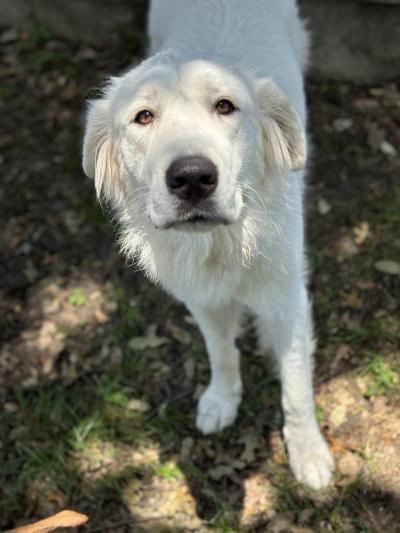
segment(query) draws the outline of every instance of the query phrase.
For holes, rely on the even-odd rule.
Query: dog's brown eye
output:
[[[222,100],[218,101],[215,107],[219,114],[223,114],[226,115],[231,113],[235,111],[235,107],[232,102],[227,99],[220,99]]]
[[[154,117],[153,113],[147,110],[141,110],[135,117],[134,122],[135,122],[142,125],[146,125],[150,123],[151,123]]]

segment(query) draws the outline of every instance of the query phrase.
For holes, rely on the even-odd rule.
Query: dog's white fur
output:
[[[316,489],[326,486],[330,480],[334,462],[316,423],[312,384],[312,320],[305,282],[303,203],[303,170],[306,158],[306,113],[302,74],[308,58],[308,36],[298,15],[295,0],[152,0],[149,23],[151,41],[151,57],[121,77],[111,79],[102,99],[92,102],[88,114],[84,148],[83,165],[87,175],[94,178],[98,196],[113,205],[120,227],[122,249],[146,274],[187,305],[202,330],[210,359],[211,381],[198,405],[197,426],[205,434],[223,429],[235,420],[242,394],[239,357],[235,343],[242,306],[250,308],[258,318],[261,347],[273,350],[279,364],[285,420],[284,433],[291,467],[297,479]],[[169,193],[165,184],[165,170],[179,156],[199,155],[212,159],[218,170],[218,186],[214,194],[214,208],[226,223],[199,227],[186,224],[170,227],[178,213],[178,200]],[[215,114],[215,101],[229,97],[241,110],[225,117]],[[146,126],[139,125],[131,120],[142,109],[150,109],[154,114],[153,124]]]

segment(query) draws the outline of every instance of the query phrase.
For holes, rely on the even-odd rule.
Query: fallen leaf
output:
[[[386,140],[385,139],[381,141],[379,145],[379,150],[384,154],[390,156],[395,156],[397,155],[397,151],[393,145]]]
[[[338,454],[342,454],[346,452],[347,450],[336,437],[330,436],[329,435],[328,440],[330,445],[330,449],[331,451],[334,455]]]
[[[214,480],[217,481],[221,480],[224,477],[228,477],[230,478],[235,472],[233,467],[229,465],[219,465],[219,466],[212,468],[207,471],[209,477]]]
[[[362,305],[362,298],[358,292],[354,290],[350,292],[340,291],[340,293],[341,305],[344,307],[348,307],[352,309],[361,309]]]
[[[354,227],[353,230],[354,241],[358,247],[364,243],[364,242],[369,236],[369,226],[368,222],[364,221],[359,224],[359,225]]]
[[[45,533],[61,527],[76,527],[87,522],[88,518],[87,516],[70,510],[65,510],[53,516],[35,523],[23,526],[3,533]]]
[[[260,447],[259,436],[253,433],[248,433],[240,438],[237,443],[244,444],[245,448],[240,457],[240,459],[248,464],[254,462],[256,458],[255,450]]]
[[[353,124],[353,123],[352,119],[346,118],[338,118],[333,121],[333,127],[336,131],[340,133],[345,131],[351,128]]]
[[[400,273],[400,264],[392,260],[388,259],[386,260],[381,260],[376,262],[374,266],[375,266],[375,269],[383,273],[393,275],[399,275]]]
[[[317,206],[318,207],[318,211],[321,215],[325,216],[326,215],[330,212],[332,208],[330,204],[323,198],[319,198]]]
[[[189,332],[188,332],[176,325],[170,320],[167,320],[166,324],[166,328],[173,338],[182,344],[187,345],[191,344],[192,337]]]
[[[133,350],[137,350],[139,351],[147,349],[153,349],[158,348],[170,342],[169,338],[163,337],[153,336],[141,336],[132,338],[128,342],[128,347]]]
[[[131,399],[128,403],[127,407],[128,409],[129,410],[144,413],[149,411],[151,407],[149,403],[147,401],[138,399]]]

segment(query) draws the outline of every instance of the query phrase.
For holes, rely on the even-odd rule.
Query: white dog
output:
[[[94,178],[98,196],[112,205],[121,228],[122,250],[152,278],[188,306],[200,326],[206,342],[212,374],[211,382],[198,403],[197,428],[206,434],[224,429],[236,419],[242,391],[239,356],[235,343],[242,307],[250,308],[258,318],[261,346],[274,352],[279,365],[285,421],[284,434],[292,470],[297,478],[316,490],[329,484],[334,462],[316,423],[312,384],[312,320],[305,282],[303,199],[303,171],[306,161],[306,115],[302,72],[307,62],[308,38],[298,14],[295,0],[153,0],[150,13],[151,56],[119,78],[112,78],[102,99],[91,102],[84,143],[83,166],[87,175]]]

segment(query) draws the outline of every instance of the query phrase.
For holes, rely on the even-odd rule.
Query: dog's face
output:
[[[181,63],[172,54],[162,53],[146,61],[120,78],[112,80],[104,98],[93,102],[89,112],[85,138],[83,166],[87,175],[95,178],[97,192],[108,200],[119,202],[135,198],[137,207],[147,214],[156,228],[208,230],[217,224],[233,224],[240,216],[244,202],[243,189],[251,183],[252,176],[265,172],[278,172],[301,168],[305,159],[305,140],[299,118],[277,86],[269,80],[254,82],[217,64],[200,60]]]

